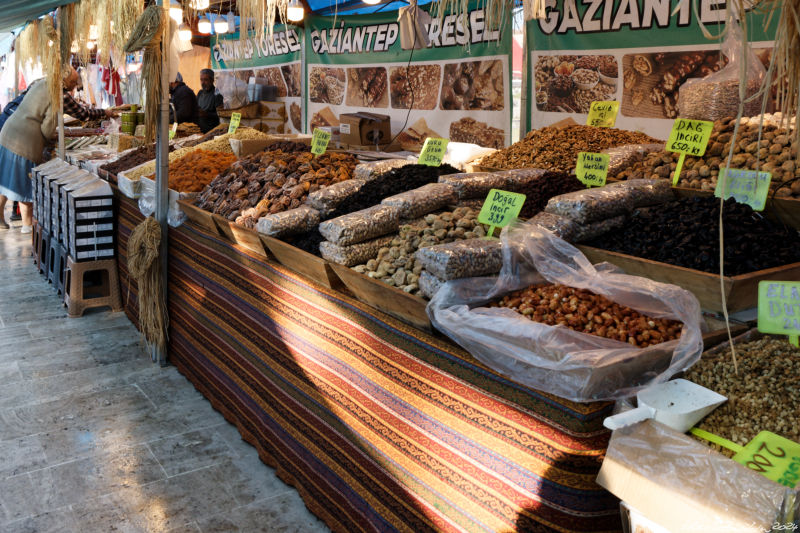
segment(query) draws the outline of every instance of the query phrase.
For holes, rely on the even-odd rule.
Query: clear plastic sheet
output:
[[[459,200],[479,198],[484,199],[491,189],[502,189],[507,182],[506,178],[495,173],[483,172],[478,172],[474,173],[463,173],[444,175],[439,178],[439,182],[451,185],[458,195]]]
[[[580,226],[573,220],[564,216],[545,212],[541,212],[530,219],[530,222],[539,226],[553,233],[558,237],[568,242],[574,242],[575,236],[580,231]]]
[[[443,280],[448,280],[492,274],[499,272],[502,266],[502,247],[500,241],[496,239],[475,238],[422,248],[417,251],[415,257],[417,262],[422,265],[425,270]]]
[[[419,188],[386,198],[380,203],[383,205],[393,206],[399,208],[401,220],[413,220],[457,202],[458,198],[453,188],[449,184],[441,183],[430,183]]]
[[[379,205],[345,215],[322,222],[319,226],[319,231],[326,240],[340,246],[346,246],[366,241],[373,238],[397,231],[400,225],[400,209],[394,206]]]
[[[608,177],[616,177],[618,173],[628,168],[634,164],[643,161],[646,155],[652,152],[659,152],[665,150],[665,144],[629,144],[607,149],[602,152],[609,155]]]
[[[700,304],[691,293],[678,287],[611,271],[603,265],[596,268],[573,246],[534,224],[520,223],[504,229],[501,238],[503,245],[503,267],[499,278],[474,278],[449,282],[437,292],[427,309],[435,327],[449,336],[485,364],[526,386],[578,402],[609,400],[631,396],[646,386],[665,381],[675,374],[688,368],[698,360],[703,349]],[[673,319],[684,323],[681,339],[639,349],[623,342],[603,338],[563,327],[537,323],[510,309],[482,307],[512,291],[545,282],[557,283],[576,288],[586,289],[652,317]]]
[[[565,239],[570,242],[583,242],[620,228],[624,226],[627,218],[624,214],[619,216],[585,224],[576,224],[572,241]]]
[[[613,217],[632,212],[634,208],[668,202],[674,199],[669,180],[638,179],[608,184],[604,187],[582,190],[557,196],[550,199],[545,209],[546,212],[562,215],[572,219],[582,224]]]
[[[332,212],[341,204],[349,199],[359,191],[363,186],[365,181],[357,179],[350,179],[324,187],[308,195],[307,202],[312,207],[317,210],[324,216]]]
[[[742,115],[747,117],[761,114],[762,98],[749,99],[759,92],[767,71],[748,44],[746,56],[742,54],[743,44],[746,39],[743,29],[737,20],[735,10],[732,6],[728,11],[726,26],[726,37],[721,47],[721,52],[728,60],[728,64],[722,69],[703,78],[690,80],[681,86],[678,100],[679,116],[683,118],[713,121],[738,115],[741,78],[742,72],[746,81],[744,110]]]
[[[310,206],[304,205],[297,208],[288,210],[280,213],[267,215],[259,219],[255,229],[260,233],[278,238],[289,235],[310,231],[319,224],[321,219],[320,212]]]
[[[425,298],[431,299],[439,289],[446,283],[424,269],[420,274],[418,283],[420,291]]]
[[[395,168],[399,168],[411,164],[415,164],[416,160],[398,159],[387,159],[376,161],[361,163],[356,166],[354,172],[354,179],[369,181]]]
[[[654,421],[646,421],[613,432],[598,479],[598,483],[639,511],[650,520],[675,532],[705,531],[719,533],[760,533],[772,531],[794,531],[791,515],[796,506],[797,489],[789,489],[769,480],[755,471],[730,459],[688,436]],[[771,529],[777,523],[778,529]]]
[[[350,267],[363,263],[377,256],[380,249],[384,247],[389,246],[392,240],[392,236],[387,236],[360,243],[347,246],[340,246],[331,242],[323,241],[319,244],[319,248],[320,254],[325,260],[345,266]]]

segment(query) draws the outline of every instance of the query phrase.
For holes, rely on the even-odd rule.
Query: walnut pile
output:
[[[308,194],[326,186],[351,178],[357,162],[354,156],[342,153],[327,153],[315,158],[310,152],[288,153],[279,150],[260,152],[246,157],[219,174],[198,196],[196,203],[200,208],[218,214],[247,227],[254,228],[259,218],[267,214],[273,214],[298,207],[304,202]]]

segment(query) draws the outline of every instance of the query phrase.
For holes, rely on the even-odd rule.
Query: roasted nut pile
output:
[[[197,149],[169,165],[169,188],[181,192],[198,192],[202,190],[223,170],[236,161],[236,155]],[[151,179],[156,179],[154,174],[147,177]]]
[[[578,153],[582,151],[591,152],[599,152],[612,147],[629,144],[650,144],[660,142],[642,133],[610,128],[596,128],[579,124],[562,128],[547,127],[529,132],[524,139],[486,157],[480,163],[481,167],[500,169],[524,168],[530,167],[554,170],[568,171],[574,168]]]
[[[755,170],[757,165],[759,170],[772,173],[771,189],[777,197],[791,197],[800,198],[800,168],[797,164],[797,148],[792,142],[792,134],[778,127],[780,114],[766,115],[760,145],[758,139],[759,117],[743,118],[734,147],[731,168]],[[720,167],[726,166],[735,126],[735,118],[727,118],[715,122],[704,158],[686,157],[678,187],[706,190],[715,190]],[[659,151],[646,155],[643,161],[638,162],[616,174],[617,179],[658,178],[670,178],[675,169],[679,154]]]
[[[719,199],[712,197],[692,197],[678,200],[652,208],[639,209],[632,214],[624,228],[604,235],[587,243],[592,246],[711,273],[719,273]],[[748,206],[731,199],[724,202],[725,275],[733,276],[794,263],[800,261],[800,238],[797,231],[784,228],[757,214]]]
[[[218,175],[199,196],[196,203],[200,208],[216,213],[240,224],[253,228],[261,216],[280,212],[301,206],[308,194],[322,187],[350,178],[357,162],[353,155],[328,152],[316,158],[310,152],[288,153],[274,151],[252,154],[235,163]]]
[[[147,162],[155,159],[156,155],[156,144],[148,145],[137,148],[118,159],[99,168],[111,174],[115,175],[120,172],[133,168]],[[172,151],[172,145],[168,149]]]
[[[735,373],[730,351],[722,350],[712,354],[705,354],[687,373],[685,378],[728,397],[728,401],[716,409],[698,424],[699,428],[744,445],[763,430],[771,431],[796,442],[800,442],[800,425],[796,422],[800,411],[800,351],[785,341],[767,337],[754,341],[735,345],[739,375]],[[726,450],[720,450],[730,455]]]
[[[587,290],[552,284],[539,284],[508,294],[498,301],[491,303],[488,307],[504,307],[518,312],[534,321],[554,326],[561,325],[577,331],[623,342],[642,348],[679,338],[683,327],[679,321],[647,317],[630,308],[613,302],[604,296],[595,294]]]
[[[418,249],[455,241],[485,236],[487,228],[477,222],[478,212],[467,208],[458,208],[453,211],[431,214],[410,224],[401,226],[397,236],[392,239],[389,245],[379,250],[377,256],[362,264],[353,267],[354,270],[415,295],[419,294],[420,287],[418,281],[424,266],[415,259],[415,254]]]
[[[596,84],[599,80],[599,76],[597,72],[590,70],[579,68],[572,73],[572,78],[576,83],[590,85]]]

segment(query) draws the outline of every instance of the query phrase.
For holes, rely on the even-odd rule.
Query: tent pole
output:
[[[168,129],[169,107],[169,82],[168,78],[169,70],[169,30],[167,29],[161,43],[162,51],[162,97],[159,107],[160,115],[156,135],[156,180],[155,193],[156,201],[155,216],[161,228],[160,254],[160,274],[162,281],[162,296],[164,303],[168,302],[167,296],[168,232],[168,205],[169,197],[168,182],[169,144]],[[153,360],[158,362],[160,366],[167,366],[167,347],[162,347],[154,347],[153,354]],[[158,0],[158,4],[163,8],[168,26],[170,21],[168,16],[169,0]]]
[[[63,95],[59,100],[58,125],[58,157],[63,160],[65,160],[64,118]],[[59,86],[59,94],[63,93],[63,80],[60,72],[57,77]],[[59,8],[56,14],[56,26],[60,28],[61,20],[61,9]]]

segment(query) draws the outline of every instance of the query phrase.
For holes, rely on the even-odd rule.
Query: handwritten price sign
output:
[[[619,102],[615,101],[594,101],[591,105],[587,119],[587,125],[597,127],[603,127],[614,128],[619,108]]]
[[[422,164],[430,166],[440,166],[442,162],[449,140],[441,138],[436,138],[428,137],[425,142],[419,157],[419,164]]]
[[[760,281],[758,288],[758,320],[757,327],[760,332],[773,334],[788,335],[791,343],[798,347],[798,337],[800,333],[800,282],[778,281]]]
[[[736,461],[774,481],[791,488],[797,486],[800,479],[800,445],[776,434],[766,431],[762,431],[739,452],[732,458]]]
[[[686,155],[697,157],[704,155],[713,127],[713,123],[708,121],[682,119],[680,118],[675,120],[669,137],[666,144],[666,150],[672,152],[681,153],[673,177],[673,186],[677,185]]]
[[[526,198],[524,194],[509,192],[496,189],[491,189],[478,216],[478,222],[491,226],[487,236],[493,236],[495,227],[505,227],[512,221],[518,217]]]
[[[238,128],[240,124],[241,120],[241,113],[236,112],[232,113],[228,131],[229,134],[234,133]]]
[[[579,152],[576,167],[576,178],[589,187],[600,187],[606,185],[609,163],[609,155],[605,154],[586,152]]]
[[[764,209],[769,190],[771,179],[771,173],[746,170],[721,168],[719,177],[715,191],[715,196],[719,198],[724,196],[725,199],[734,198],[737,202],[747,204],[755,210],[760,212]]]
[[[311,148],[311,152],[316,156],[322,155],[326,150],[332,135],[330,131],[318,128],[315,128],[312,135]]]

